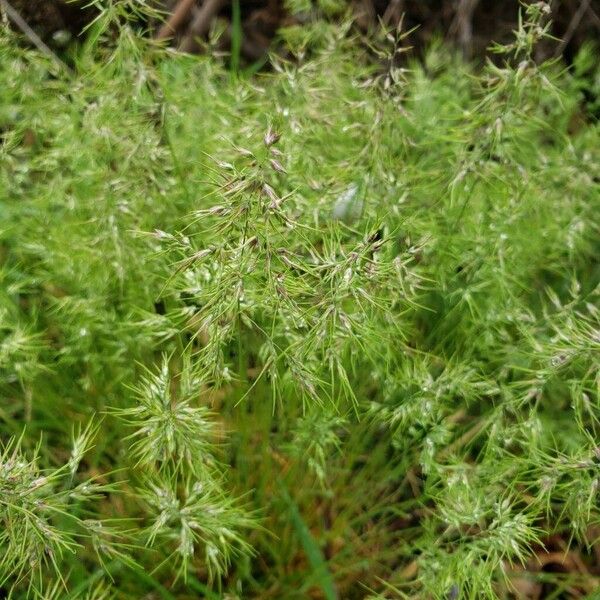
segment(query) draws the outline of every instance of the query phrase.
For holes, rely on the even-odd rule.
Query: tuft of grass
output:
[[[404,57],[403,31],[373,33],[368,50],[343,27],[315,20],[302,31],[281,32],[295,60],[275,59],[273,72],[232,77],[219,56],[190,57],[158,49],[132,29],[139,19],[156,17],[145,2],[96,2],[100,14],[73,58],[74,74],[61,73],[47,57],[23,48],[5,27],[0,31],[0,480],[0,582],[11,598],[136,598],[145,597],[334,598],[506,598],[525,575],[548,595],[593,593],[600,572],[592,551],[598,537],[600,308],[600,210],[598,124],[587,111],[595,49],[586,46],[570,71],[556,61],[538,65],[533,59],[536,42],[548,34],[545,3],[527,3],[513,44],[494,47],[488,64],[479,71],[434,44],[421,64]],[[535,559],[560,553],[579,567],[568,577],[542,570]],[[318,11],[338,11],[338,3],[318,2]]]

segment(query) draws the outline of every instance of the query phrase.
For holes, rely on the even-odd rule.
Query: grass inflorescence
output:
[[[72,74],[36,52],[25,50],[5,27],[0,34],[0,516],[0,585],[10,598],[465,598],[507,598],[530,585],[546,594],[592,593],[600,573],[592,551],[600,532],[599,516],[600,204],[598,125],[582,100],[595,50],[586,46],[570,71],[556,61],[538,65],[532,58],[536,42],[547,34],[545,4],[527,4],[513,45],[493,47],[488,64],[476,69],[434,44],[423,62],[407,60],[401,31],[372,38],[369,51],[343,28],[315,23],[292,61],[274,57],[272,73],[245,75],[237,60],[234,78],[218,57],[181,56],[154,46],[133,31],[131,19],[144,3],[99,1],[100,15],[71,59]],[[541,569],[544,557],[559,552],[576,567],[555,572]]]

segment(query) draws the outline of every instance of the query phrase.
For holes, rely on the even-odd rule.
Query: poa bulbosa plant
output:
[[[505,598],[521,592],[524,580],[547,597],[590,595],[597,586],[598,497],[599,273],[597,265],[600,204],[598,126],[581,95],[590,85],[590,45],[568,70],[560,61],[535,62],[535,44],[548,33],[548,5],[528,2],[511,44],[492,47],[488,62],[475,68],[434,43],[422,60],[411,59],[401,30],[359,41],[350,29],[321,22],[280,32],[295,60],[274,57],[269,73],[231,76],[218,56],[189,56],[169,52],[146,40],[133,26],[158,15],[144,2],[94,2],[99,16],[70,58],[72,73],[21,45],[14,33],[2,28],[0,47],[0,587],[11,598]],[[571,568],[543,570],[559,553]]]

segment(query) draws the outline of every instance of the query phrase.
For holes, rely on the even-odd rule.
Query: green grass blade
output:
[[[338,598],[332,574],[329,570],[325,559],[316,541],[310,532],[300,513],[298,507],[281,482],[282,490],[282,497],[288,508],[292,524],[301,543],[304,551],[311,567],[314,580],[318,584],[327,600],[335,600]]]

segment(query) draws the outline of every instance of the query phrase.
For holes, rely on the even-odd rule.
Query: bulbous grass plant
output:
[[[9,598],[458,598],[509,598],[525,577],[545,595],[592,594],[600,573],[593,550],[598,537],[599,243],[598,125],[583,105],[582,56],[572,73],[556,62],[534,63],[535,42],[547,33],[547,5],[529,2],[513,44],[494,47],[488,64],[475,68],[434,44],[422,63],[408,61],[403,31],[375,33],[365,46],[348,29],[318,23],[298,42],[298,32],[282,31],[295,60],[274,57],[272,73],[230,74],[220,58],[181,56],[154,46],[132,30],[131,16],[146,9],[144,2],[96,2],[100,16],[71,58],[74,74],[22,46],[5,28],[0,35],[0,442],[0,585]],[[548,573],[537,566],[547,552],[561,552],[579,566],[566,573]]]

